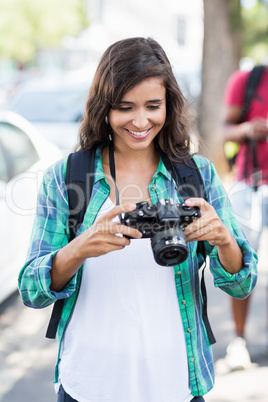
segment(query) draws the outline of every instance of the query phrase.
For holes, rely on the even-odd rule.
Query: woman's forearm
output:
[[[59,291],[70,281],[73,276],[78,270],[85,260],[85,257],[82,257],[79,252],[79,248],[77,247],[78,237],[58,251],[58,253],[54,257],[52,262],[51,277],[51,284],[50,289],[54,291]]]
[[[242,269],[243,265],[243,255],[241,250],[238,245],[238,244],[235,239],[231,236],[230,238],[230,242],[224,245],[218,246],[217,247],[219,259],[221,264],[224,268],[225,270],[231,274],[233,274],[237,273]]]

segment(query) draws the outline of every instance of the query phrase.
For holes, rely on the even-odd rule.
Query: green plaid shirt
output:
[[[69,212],[67,191],[65,183],[66,165],[66,159],[62,159],[50,167],[45,173],[39,191],[36,216],[32,232],[31,240],[26,261],[19,275],[19,289],[24,305],[35,308],[42,308],[52,304],[58,299],[65,298],[65,302],[57,333],[57,338],[59,342],[59,356],[63,335],[76,302],[81,281],[83,267],[81,267],[66,286],[59,292],[50,291],[51,278],[50,272],[54,255],[64,246],[68,243],[69,232],[68,225],[68,216]],[[202,298],[200,291],[199,269],[204,261],[202,256],[197,254],[197,242],[190,242],[189,247],[189,258],[181,264],[174,267],[174,272],[178,301],[181,313],[186,341],[191,389],[193,395],[205,395],[214,385],[214,371],[211,347],[202,317]],[[239,273],[232,275],[225,271],[220,264],[216,248],[205,242],[205,249],[210,262],[210,270],[214,278],[214,284],[232,296],[242,299],[248,296],[255,286],[257,279],[257,258],[256,254],[249,244],[236,220],[225,190],[212,164],[204,158],[195,154],[194,158],[200,170],[204,183],[208,201],[215,209],[218,215],[228,228],[238,243],[242,251],[244,264],[243,268]],[[103,171],[101,156],[101,148],[96,152],[94,185],[90,202],[85,215],[84,221],[79,230],[77,236],[93,224],[98,212],[110,193],[110,188]],[[183,202],[182,198],[175,189],[174,183],[161,159],[159,165],[148,188],[154,205],[160,198],[172,198],[177,202]],[[55,373],[55,381],[58,382],[58,358]]]

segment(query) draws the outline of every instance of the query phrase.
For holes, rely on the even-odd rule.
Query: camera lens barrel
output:
[[[183,231],[191,222],[200,216],[200,209],[197,207],[187,207],[185,203],[175,204],[172,199],[163,199],[152,205],[145,201],[136,204],[136,208],[134,211],[126,212],[121,221],[124,225],[136,228],[141,232],[143,238],[151,238],[151,246],[155,260],[159,265],[166,266],[173,266],[182,263],[187,259],[189,252]]]
[[[183,231],[178,227],[174,228],[161,231],[153,236],[151,239],[151,245],[153,253],[155,260],[159,265],[166,266],[173,266],[181,263],[187,259],[189,252],[188,248]]]

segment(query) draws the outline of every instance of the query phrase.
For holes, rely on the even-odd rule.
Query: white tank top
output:
[[[66,331],[63,341],[60,366],[60,381],[68,395],[80,402],[189,402],[193,397],[189,388],[189,379],[185,340],[176,292],[173,267],[164,267],[157,264],[154,259],[149,239],[131,240],[131,245],[119,251],[115,251],[99,257],[87,259],[84,264],[82,282],[75,309]],[[115,206],[108,198],[100,211],[98,217]]]

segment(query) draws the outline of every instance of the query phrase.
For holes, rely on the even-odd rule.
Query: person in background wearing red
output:
[[[245,111],[245,96],[251,71],[237,71],[233,73],[228,82],[225,91],[222,124],[222,131],[224,142],[230,141],[239,143],[240,147],[235,160],[235,175],[236,181],[231,190],[229,196],[235,212],[241,226],[252,247],[257,251],[259,247],[261,235],[264,227],[268,225],[268,118],[268,66],[264,66],[258,82]],[[245,331],[251,297],[241,300],[231,298],[231,302],[235,331],[235,337],[227,347],[226,362],[231,369],[248,368],[252,362],[246,344]],[[241,122],[242,113],[244,117]]]

